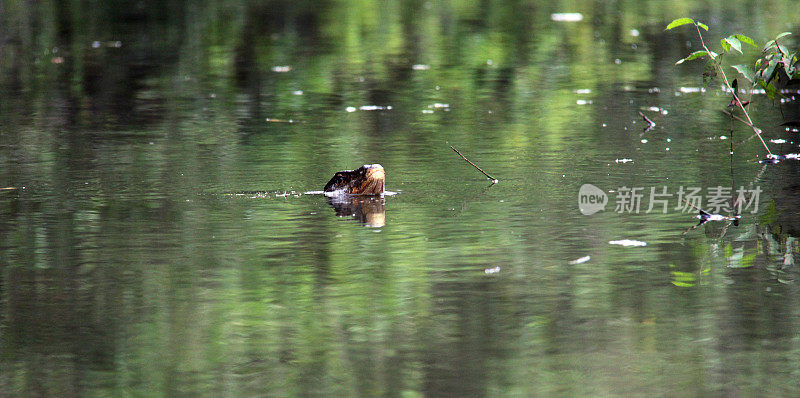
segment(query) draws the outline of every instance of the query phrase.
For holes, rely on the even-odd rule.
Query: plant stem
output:
[[[716,62],[714,63],[714,67],[721,76],[725,85],[733,94],[736,104],[742,111],[747,121],[747,125],[751,127],[758,137],[764,147],[771,156],[772,153],[761,135],[761,130],[755,127],[748,113],[744,107],[737,94],[730,84],[724,71],[721,65]],[[699,26],[695,23],[696,30],[701,41],[702,46],[712,60],[712,61],[717,61],[711,50],[706,45],[700,30]]]

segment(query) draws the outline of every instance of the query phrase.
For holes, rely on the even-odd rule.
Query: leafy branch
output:
[[[756,127],[745,107],[749,101],[742,101],[739,97],[737,86],[729,81],[722,64],[723,57],[733,51],[742,54],[742,43],[758,48],[754,40],[747,36],[739,34],[731,35],[720,40],[722,50],[718,53],[713,51],[706,45],[701,30],[709,31],[709,26],[689,18],[679,18],[668,24],[665,30],[670,30],[677,27],[692,24],[697,32],[703,50],[694,52],[686,57],[676,62],[676,65],[699,58],[709,58],[704,74],[704,82],[706,83],[715,76],[720,76],[724,85],[733,95],[732,105],[740,109],[744,115],[744,119],[738,119],[753,130],[768,153],[772,156],[772,153],[761,135],[762,130]],[[780,93],[774,84],[776,77],[784,76],[788,79],[800,76],[800,71],[797,66],[797,54],[791,54],[777,41],[791,33],[787,32],[781,34],[766,44],[762,52],[762,56],[755,64],[755,70],[744,64],[731,66],[751,82],[753,88],[757,84],[762,86],[769,97],[774,100]]]

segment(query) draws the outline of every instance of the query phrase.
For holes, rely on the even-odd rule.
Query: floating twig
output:
[[[290,124],[295,123],[295,120],[291,119],[287,119],[269,118],[265,118],[266,123],[267,122],[276,123],[288,123]]]
[[[482,173],[489,179],[494,183],[500,182],[499,181],[499,180],[493,177],[480,168],[468,159],[455,148],[452,146],[449,147],[456,152],[462,158]]]
[[[640,111],[638,113],[649,125],[642,131],[642,135],[643,134],[653,129],[656,125],[656,123],[654,122],[645,115]]]

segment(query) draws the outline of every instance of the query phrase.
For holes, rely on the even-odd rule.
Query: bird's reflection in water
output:
[[[385,197],[377,195],[342,195],[327,198],[328,203],[332,206],[338,216],[343,217],[351,217],[365,226],[378,228],[385,226]]]

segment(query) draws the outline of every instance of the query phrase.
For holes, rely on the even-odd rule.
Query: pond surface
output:
[[[764,147],[721,112],[730,99],[716,82],[702,90],[702,63],[673,64],[699,46],[689,28],[663,31],[670,19],[691,15],[713,26],[706,38],[710,44],[731,33],[747,33],[761,43],[783,31],[799,31],[793,1],[778,1],[756,10],[721,1],[700,5],[678,1],[560,2],[260,2],[168,2],[160,6],[107,2],[90,5],[68,1],[55,4],[0,2],[0,391],[20,396],[615,396],[797,396],[800,392],[800,281],[796,264],[800,189],[796,159],[763,165]],[[382,163],[392,195],[332,204],[318,192],[336,171]],[[693,186],[708,200],[717,187],[749,194],[740,218],[698,224],[697,213],[677,197]],[[759,125],[775,154],[797,153],[800,140],[767,97],[755,94],[751,112]],[[578,200],[583,185],[599,201],[606,197],[605,210],[584,216]],[[451,145],[500,182],[495,185],[451,150]],[[581,21],[554,21],[553,13],[580,13]],[[640,207],[624,200],[626,192],[642,194]],[[752,49],[731,64],[750,62],[759,50]],[[785,119],[797,114],[795,104],[784,105]]]

